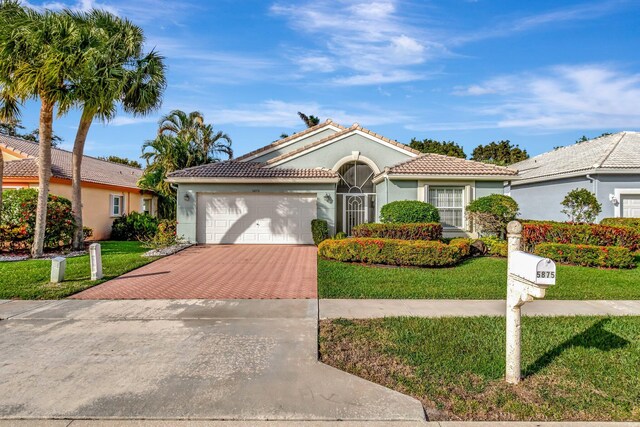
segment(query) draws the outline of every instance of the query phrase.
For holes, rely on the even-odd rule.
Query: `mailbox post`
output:
[[[521,307],[524,303],[532,301],[536,298],[544,298],[548,286],[555,284],[556,272],[555,263],[549,259],[541,257],[521,251],[521,237],[522,225],[517,221],[512,221],[507,225],[508,249],[508,267],[506,313],[506,382],[514,384],[520,383],[521,377]]]

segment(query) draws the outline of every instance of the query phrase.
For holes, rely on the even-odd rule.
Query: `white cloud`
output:
[[[476,102],[467,105],[469,113],[476,116],[467,122],[449,123],[433,123],[434,128],[445,129],[500,128],[561,129],[600,129],[605,128],[618,129],[622,128],[635,129],[640,128],[640,111],[637,106],[640,95],[640,74],[626,73],[610,66],[598,64],[575,66],[562,65],[536,73],[528,73],[497,77],[486,82],[464,88],[458,88],[453,92],[460,95],[473,95]]]
[[[295,50],[301,51],[300,59],[292,59],[298,65],[301,72],[310,72],[335,73],[327,82],[342,85],[373,85],[411,81],[425,78],[426,74],[418,72],[414,68],[434,58],[449,54],[443,44],[425,35],[423,31],[410,23],[408,16],[403,15],[397,0],[384,0],[369,2],[358,0],[347,0],[338,3],[324,0],[292,5],[276,4],[271,7],[271,13],[285,18],[293,29],[309,37],[314,44],[311,48],[298,46]]]
[[[107,125],[114,126],[124,126],[141,124],[146,123],[154,123],[158,121],[158,116],[152,116],[136,117],[120,115],[116,117],[107,123]]]
[[[246,105],[240,105],[234,108],[202,109],[206,117],[213,117],[216,124],[230,124],[239,126],[258,127],[279,127],[288,129],[299,128],[301,123],[297,113],[299,111],[317,116],[322,120],[329,118],[338,123],[348,126],[356,122],[364,126],[371,126],[404,122],[413,118],[403,113],[364,104],[351,104],[343,109],[330,107],[314,102],[288,102],[280,100],[268,100],[258,104]]]

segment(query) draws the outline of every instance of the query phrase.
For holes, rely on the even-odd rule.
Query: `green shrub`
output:
[[[325,258],[345,262],[358,262],[374,264],[382,264],[404,266],[431,267],[441,267],[453,265],[462,260],[468,251],[468,244],[457,242],[453,244],[446,244],[438,241],[406,240],[371,238],[352,238],[341,240],[326,240],[319,245],[319,255]]]
[[[117,218],[113,221],[111,237],[112,240],[130,241],[139,240],[147,240],[155,236],[158,230],[158,219],[149,215],[136,212],[129,213]]]
[[[487,255],[495,256],[500,257],[507,257],[508,250],[508,246],[507,241],[494,237],[484,237],[477,239],[484,243],[487,249]]]
[[[3,205],[0,217],[0,246],[10,250],[29,250],[33,242],[35,229],[38,191],[30,188],[6,191],[3,194]],[[71,208],[71,203],[68,199],[50,194],[48,195],[44,248],[56,248],[70,245],[75,227],[73,215]]]
[[[640,249],[640,230],[629,227],[615,227],[603,225],[541,222],[523,223],[522,239],[525,250],[532,251],[538,244],[545,243],[579,244],[583,245],[604,246],[620,246],[625,247],[633,251]]]
[[[479,198],[471,202],[466,208],[466,213],[469,219],[480,233],[488,233],[500,236],[504,236],[506,231],[506,227],[508,223],[516,218],[519,208],[517,202],[512,198],[508,196],[499,194],[493,194],[491,195]]]
[[[320,244],[323,241],[329,238],[329,233],[328,224],[326,220],[318,219],[313,219],[311,222],[311,227],[313,240],[316,245]]]
[[[174,220],[165,220],[167,219],[159,221],[155,235],[147,239],[143,239],[144,245],[145,247],[154,249],[168,247],[183,242],[177,235],[177,222]]]
[[[623,226],[636,228],[640,229],[640,218],[604,218],[600,223],[600,225],[613,226]]]
[[[385,205],[381,208],[381,222],[386,223],[436,223],[440,222],[440,218],[438,210],[431,204],[423,202],[410,200],[392,202]]]
[[[540,256],[546,257],[558,262],[590,267],[621,268],[631,268],[635,266],[635,259],[634,255],[628,248],[612,246],[601,246],[551,243],[542,243],[536,246],[535,253]]]
[[[334,237],[335,240],[342,240],[347,238],[348,237],[346,233],[344,232],[338,232]]]
[[[575,223],[593,223],[598,215],[602,211],[602,207],[593,193],[586,189],[582,188],[578,189],[575,189],[569,192],[561,203],[563,207],[561,212],[565,214],[569,217],[569,221]]]
[[[469,255],[471,251],[471,247],[472,239],[468,238],[453,238],[449,243],[450,246],[458,247],[460,250],[463,257],[469,256]]]
[[[360,224],[352,229],[352,233],[354,237],[360,237],[365,238],[369,237],[408,240],[440,240],[442,237],[442,225],[438,223],[412,223],[404,224],[388,223],[384,224],[376,223],[370,223],[366,224]]]
[[[83,239],[85,240],[93,236],[93,229],[89,227],[85,226],[83,226]]]

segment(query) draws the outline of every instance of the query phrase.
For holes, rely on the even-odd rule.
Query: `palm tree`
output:
[[[153,51],[143,56],[142,50],[144,39],[142,29],[128,21],[101,10],[94,10],[87,13],[64,12],[82,28],[86,46],[83,68],[72,84],[67,101],[61,105],[62,112],[73,106],[81,106],[82,112],[74,143],[72,158],[72,207],[76,223],[76,230],[73,241],[73,249],[82,249],[83,243],[82,205],[81,196],[81,171],[84,148],[90,127],[94,119],[107,122],[115,116],[118,104],[122,105],[124,111],[137,115],[144,115],[160,107],[163,92],[166,85],[163,58]]]
[[[67,96],[68,82],[80,66],[82,55],[80,32],[76,24],[66,15],[49,11],[39,12],[23,7],[16,0],[3,0],[0,4],[0,84],[2,88],[2,104],[6,106],[7,101],[21,102],[36,98],[40,99],[38,169],[39,178],[37,211],[33,245],[31,251],[33,257],[41,257],[43,252],[50,176],[51,178],[51,148],[54,107]]]
[[[318,117],[311,115],[307,116],[307,115],[301,112],[298,112],[298,115],[308,128],[315,126],[319,124],[320,120]]]
[[[154,190],[159,194],[158,213],[161,218],[175,218],[176,198],[175,191],[166,180],[166,175],[171,172],[186,168],[219,161],[223,158],[232,158],[231,138],[225,133],[221,131],[215,131],[211,124],[205,124],[202,114],[196,111],[190,113],[186,113],[180,110],[175,110],[160,119],[158,131],[156,138],[145,142],[142,149],[143,153],[141,157],[146,161],[147,165],[144,173],[139,182],[140,187]]]
[[[6,130],[6,134],[12,136],[16,134],[16,128],[20,126],[16,119],[20,116],[17,100],[4,91],[3,87],[0,85],[0,126]],[[3,204],[2,193],[4,166],[4,159],[2,150],[0,148],[0,220],[1,218]]]

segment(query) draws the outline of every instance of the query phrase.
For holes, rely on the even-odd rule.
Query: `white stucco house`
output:
[[[332,234],[341,231],[350,234],[353,227],[361,223],[378,221],[382,205],[399,200],[414,200],[427,201],[438,207],[446,235],[452,236],[469,234],[473,231],[465,218],[465,207],[471,200],[494,193],[503,194],[505,185],[518,174],[515,169],[434,154],[423,154],[405,145],[354,124],[347,128],[328,120],[323,123],[267,145],[233,160],[176,171],[168,176],[168,181],[178,186],[177,203],[178,234],[192,242],[211,244],[225,243],[312,244],[310,221],[315,218],[326,219]]]
[[[603,209],[597,220],[608,217],[640,217],[640,132],[625,131],[564,147],[536,156],[511,166],[519,171],[519,179],[512,182],[506,190],[519,204],[521,217],[531,219],[566,221],[568,217],[562,213],[561,203],[568,192],[577,188],[585,188],[595,194]]]

